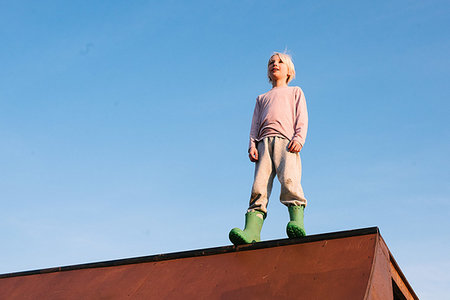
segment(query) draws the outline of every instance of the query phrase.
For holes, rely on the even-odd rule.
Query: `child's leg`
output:
[[[267,208],[268,202],[271,192],[274,178],[276,173],[273,164],[271,156],[274,137],[270,137],[264,139],[258,143],[257,147],[258,149],[258,160],[255,164],[255,173],[248,212],[257,210],[267,214]]]
[[[289,140],[282,138],[277,138],[274,148],[273,159],[277,175],[281,185],[280,201],[288,207],[290,217],[290,221],[286,227],[286,231],[289,237],[292,238],[306,236],[303,223],[303,212],[306,202],[301,184],[301,161],[298,153],[292,153],[288,151]]]
[[[289,140],[284,138],[279,138],[277,137],[274,144],[272,159],[276,169],[276,173],[281,185],[280,201],[287,206],[306,206],[307,202],[305,198],[301,184],[301,161],[299,153],[292,153],[288,151]]]
[[[250,202],[250,203],[246,217],[245,229],[233,228],[229,234],[230,241],[235,245],[247,244],[260,241],[260,233],[267,210],[268,199],[270,195],[275,174],[272,161],[270,155],[272,151],[269,140],[271,138],[265,138],[257,144],[258,152],[258,160],[255,164],[255,175]]]

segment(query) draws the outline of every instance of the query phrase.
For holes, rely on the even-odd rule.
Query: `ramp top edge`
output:
[[[300,238],[288,239],[289,238],[265,241],[252,244],[237,246],[232,245],[210,248],[169,253],[113,260],[73,265],[33,270],[2,274],[0,274],[0,279],[5,278],[50,273],[84,269],[95,268],[118,266],[125,265],[170,260],[193,257],[206,256],[234,252],[247,251],[259,249],[306,243],[336,239],[375,234],[380,235],[379,227],[370,227],[366,228],[311,235]]]

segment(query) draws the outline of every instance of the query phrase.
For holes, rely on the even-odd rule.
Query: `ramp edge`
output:
[[[0,279],[5,278],[51,273],[68,271],[92,268],[97,268],[118,266],[151,262],[157,262],[161,261],[186,258],[221,254],[233,252],[246,251],[290,245],[307,243],[335,239],[358,236],[375,234],[380,235],[379,227],[369,227],[367,228],[357,229],[327,233],[311,235],[300,238],[290,239],[280,239],[260,242],[252,244],[239,246],[225,246],[193,250],[154,255],[120,259],[98,262],[80,264],[40,269],[34,270],[0,274]]]

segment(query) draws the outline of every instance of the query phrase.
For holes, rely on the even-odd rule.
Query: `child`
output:
[[[267,213],[267,206],[272,188],[273,180],[276,174],[281,185],[280,201],[288,207],[290,219],[286,229],[290,238],[305,236],[303,221],[303,212],[307,202],[304,196],[301,184],[301,162],[299,153],[305,142],[308,124],[308,118],[304,94],[300,87],[292,87],[287,84],[294,79],[296,73],[290,55],[276,52],[270,57],[268,64],[268,78],[273,87],[270,91],[257,97],[251,126],[249,147],[248,151],[250,160],[255,163],[255,173],[249,207],[247,211],[244,230],[237,228],[232,229],[229,235],[231,242],[236,245],[246,244],[260,241],[260,232]]]

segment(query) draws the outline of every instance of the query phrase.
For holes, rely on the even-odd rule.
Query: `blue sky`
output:
[[[273,51],[289,50],[296,66],[297,77],[291,84],[301,86],[306,96],[310,120],[307,141],[301,153],[303,164],[303,187],[309,202],[305,217],[307,233],[311,234],[374,226],[378,226],[387,244],[418,295],[427,299],[440,299],[449,293],[450,243],[450,187],[450,130],[449,126],[450,62],[450,3],[444,1],[248,1],[1,1],[0,6],[0,171],[0,233],[3,238],[0,254],[0,273],[218,246],[229,245],[228,232],[232,227],[242,227],[254,170],[246,154],[251,117],[256,96],[270,89],[266,76],[266,62]],[[275,185],[262,235],[263,240],[284,238],[288,213],[278,200],[279,186]]]

